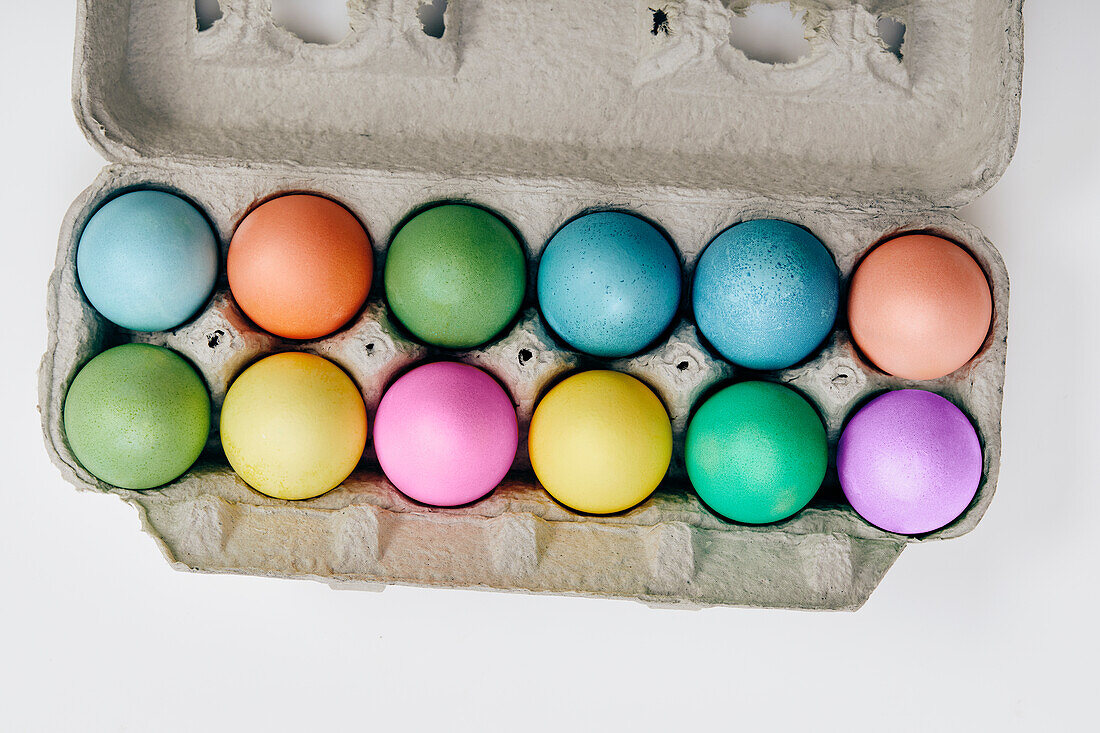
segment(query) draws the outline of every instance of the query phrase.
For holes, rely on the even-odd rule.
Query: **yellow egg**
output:
[[[533,416],[529,436],[529,450],[533,469],[540,482],[555,499],[571,508],[588,513],[605,514],[625,510],[639,503],[651,494],[666,474],[672,454],[672,433],[668,415],[662,403],[648,387],[633,377],[613,371],[595,370],[571,376],[556,386],[542,399]]]
[[[267,357],[249,367],[232,384],[225,398],[220,421],[221,442],[230,465],[243,480],[260,492],[279,499],[307,499],[323,494],[340,484],[354,469],[363,454],[367,431],[366,409],[357,387],[344,371],[330,361],[314,355],[290,352]]]

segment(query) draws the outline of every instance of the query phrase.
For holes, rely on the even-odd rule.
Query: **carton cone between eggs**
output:
[[[749,59],[728,41],[729,23],[746,4],[705,0],[668,3],[669,34],[653,34],[653,13],[645,2],[535,4],[481,1],[449,4],[442,38],[422,33],[414,0],[350,4],[348,37],[330,46],[308,43],[277,23],[265,1],[222,2],[222,19],[200,32],[191,5],[135,1],[127,6],[81,5],[74,87],[76,110],[91,141],[113,161],[71,208],[63,224],[49,294],[50,343],[40,371],[40,405],[48,449],[66,478],[78,487],[118,495],[133,504],[171,562],[186,569],[373,584],[395,583],[637,598],[648,602],[845,609],[859,608],[907,543],[958,536],[975,527],[993,497],[1000,457],[1000,413],[1007,337],[1008,277],[996,248],[953,211],[993,184],[1011,158],[1018,120],[1022,28],[1019,3],[915,2],[892,11],[907,27],[900,61],[875,38],[876,3],[832,3],[808,8],[809,52],[791,65],[770,65]],[[843,289],[863,254],[899,231],[925,231],[957,241],[973,255],[990,281],[995,313],[987,343],[968,365],[941,379],[911,383],[879,372],[854,347],[843,319],[816,353],[791,368],[749,376],[716,355],[697,330],[689,312],[691,272],[706,244],[732,224],[755,218],[780,218],[808,228],[826,245],[839,267]],[[327,495],[293,503],[252,491],[228,466],[217,437],[218,413],[230,384],[251,362],[286,349],[316,353],[342,366],[359,387],[371,418],[388,384],[426,359],[453,358],[478,366],[498,379],[516,402],[521,446],[510,476],[488,498],[459,508],[432,508],[409,501],[385,480],[370,449],[352,476]],[[845,421],[867,398],[886,390],[913,386],[943,394],[974,422],[984,450],[982,482],[971,506],[951,525],[916,539],[879,530],[856,515],[838,489],[834,470],[807,509],[776,525],[751,526],[727,522],[704,507],[685,479],[682,442],[691,413],[715,388],[741,378],[770,378],[800,391],[820,412],[833,451]],[[209,302],[193,319],[169,332],[129,333],[104,320],[82,296],[74,268],[78,237],[91,214],[114,194],[151,187],[184,195],[208,215],[224,251],[236,226],[257,203],[284,192],[315,192],[343,203],[365,225],[376,251],[375,283],[367,306],[344,328],[318,341],[288,341],[261,331],[236,307],[223,276]],[[603,208],[634,212],[661,227],[681,256],[686,286],[683,306],[671,328],[647,351],[626,359],[602,360],[576,353],[551,334],[533,299],[540,250],[557,229],[579,213]],[[107,487],[84,470],[69,449],[60,420],[66,389],[81,366],[106,347],[132,341],[165,345],[193,363],[211,391],[215,428],[200,463],[164,488],[140,492]],[[500,336],[473,351],[449,352],[416,343],[396,324],[381,295],[381,274],[390,239],[410,213],[436,201],[469,201],[508,220],[528,250],[528,297],[518,316]],[[551,500],[531,473],[525,438],[537,401],[564,376],[585,368],[619,369],[648,383],[669,410],[674,436],[673,462],[663,486],[637,508],[609,516],[580,515]]]

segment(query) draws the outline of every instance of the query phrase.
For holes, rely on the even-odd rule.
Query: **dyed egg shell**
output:
[[[974,427],[958,407],[939,395],[921,390],[899,390],[884,394],[870,401],[852,417],[842,433],[838,446],[837,467],[843,492],[858,514],[871,523],[885,530],[905,534],[920,534],[941,528],[962,514],[975,496],[982,476],[982,449]]]
[[[722,516],[738,522],[761,524],[783,520],[804,508],[820,488],[827,468],[828,453],[825,429],[818,414],[805,398],[786,386],[760,381],[735,384],[718,392],[705,401],[693,417],[686,434],[685,459],[690,481],[704,502]]]
[[[90,304],[107,319],[126,329],[145,332],[171,329],[188,320],[202,307],[213,290],[218,270],[218,244],[212,228],[202,213],[186,200],[166,192],[146,190],[126,193],[107,202],[92,215],[81,234],[77,250],[77,272],[81,287]]]
[[[837,268],[825,246],[809,232],[791,223],[775,220],[753,220],[736,225],[724,231],[707,246],[697,264],[693,282],[693,309],[700,331],[723,356],[734,363],[751,369],[766,370],[785,368],[802,360],[824,341],[834,325],[839,299],[839,277]]]
[[[639,352],[654,341],[670,325],[679,305],[681,290],[680,261],[664,235],[643,219],[620,212],[600,212],[579,217],[562,227],[547,244],[539,265],[537,290],[540,308],[548,324],[563,339],[578,350],[600,357],[620,357]]]
[[[967,251],[952,242],[932,235],[906,235],[885,242],[870,252],[857,268],[852,278],[848,300],[848,319],[854,341],[867,358],[885,372],[906,379],[923,380],[939,378],[955,371],[967,363],[981,347],[989,331],[992,314],[992,298],[984,272]]]
[[[417,367],[398,379],[384,394],[378,408],[374,425],[374,446],[382,470],[397,489],[416,501],[435,506],[456,506],[480,499],[494,489],[506,475],[515,457],[518,444],[518,427],[515,409],[510,397],[495,379],[480,369],[465,364],[441,362]]]
[[[220,424],[222,446],[232,468],[248,484],[262,493],[280,499],[306,499],[321,495],[335,487],[348,477],[361,458],[366,442],[367,418],[364,403],[356,386],[344,371],[328,360],[311,354],[288,352],[267,357],[247,368],[230,386],[223,405]]]
[[[384,275],[386,297],[395,316],[413,335],[429,344],[455,349],[476,347],[495,337],[518,313],[526,288],[526,267],[524,254],[519,241],[503,221],[489,212],[475,206],[450,204],[433,207],[418,214],[404,224],[394,237],[387,254]]]
[[[597,370],[571,376],[554,387],[537,406],[530,425],[529,448],[532,466],[537,478],[554,499],[571,508],[584,512],[604,514],[626,510],[647,498],[663,479],[669,467],[672,451],[672,433],[668,415],[662,403],[648,387],[633,377],[613,371]]]
[[[63,420],[67,440],[74,455],[84,468],[104,482],[122,488],[139,490],[153,488],[171,482],[187,471],[198,458],[207,442],[211,417],[210,399],[205,385],[192,366],[176,353],[162,347],[142,344],[126,344],[105,351],[88,362],[75,377],[66,395],[63,411]]]
[[[245,217],[234,234],[228,251],[227,272],[233,297],[243,312],[261,328],[276,335],[293,339],[313,339],[328,335],[348,322],[362,307],[368,295],[373,275],[373,253],[368,235],[355,216],[338,203],[317,195],[296,194],[278,197],[262,204]]]

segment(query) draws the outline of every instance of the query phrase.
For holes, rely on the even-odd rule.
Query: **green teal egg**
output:
[[[204,383],[191,365],[176,353],[163,347],[141,344],[126,344],[105,351],[88,362],[75,377],[65,398],[63,420],[66,436],[72,452],[85,469],[104,482],[118,487],[137,490],[153,488],[171,482],[188,470],[200,455],[208,439],[211,415],[210,399]]]
[[[689,479],[702,500],[716,512],[731,520],[753,524],[763,524],[786,519],[806,506],[822,484],[828,461],[826,434],[820,417],[807,400],[791,389],[778,384],[757,381],[736,384],[719,391],[704,402],[690,422],[685,441],[685,458]]]
[[[526,266],[523,250],[517,238],[503,221],[484,209],[467,205],[448,204],[435,207],[416,215],[400,228],[388,250],[384,273],[384,283],[387,300],[395,316],[415,336],[432,345],[458,349],[478,346],[498,335],[517,314],[526,290]]]

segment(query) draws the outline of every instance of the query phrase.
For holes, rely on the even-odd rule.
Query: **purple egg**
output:
[[[963,412],[942,396],[922,390],[897,390],[877,397],[860,409],[845,427],[838,445],[837,464],[840,482],[845,495],[858,514],[871,523],[887,531],[905,534],[921,534],[943,527],[963,513],[975,496],[982,474],[982,451],[976,431]]]

